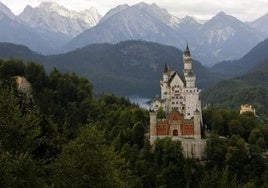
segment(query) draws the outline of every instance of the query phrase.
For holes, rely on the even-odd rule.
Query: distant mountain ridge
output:
[[[224,60],[228,60],[239,59],[248,52],[256,45],[268,36],[266,33],[268,22],[267,15],[249,23],[244,23],[234,17],[221,12],[209,20],[204,21],[188,16],[182,18],[178,18],[154,3],[149,5],[143,2],[130,6],[126,4],[120,5],[108,11],[106,15],[101,18],[96,9],[92,9],[88,11],[80,12],[71,11],[55,3],[45,2],[34,8],[29,6],[19,16],[15,16],[6,6],[0,3],[0,11],[4,16],[1,17],[0,28],[0,41],[5,42],[9,42],[26,45],[31,49],[46,54],[55,54],[69,51],[96,43],[111,43],[115,44],[122,41],[131,40],[141,40],[155,42],[167,45],[171,45],[183,50],[187,42],[192,47],[193,57],[201,61],[204,66],[211,66]]]
[[[138,3],[138,4],[132,6],[124,5],[119,6],[109,11],[97,25],[83,32],[66,45],[65,50],[72,50],[89,44],[106,42],[111,43],[115,43],[126,40],[142,40],[155,42],[175,46],[181,49],[184,47],[187,42],[193,47],[192,50],[195,55],[194,57],[200,60],[205,65],[209,66],[226,59],[235,59],[239,58],[248,52],[257,44],[264,39],[264,36],[259,32],[248,25],[233,17],[221,12],[206,22],[201,22],[194,18],[188,17],[181,19],[170,14],[164,9],[162,9],[155,4]]]
[[[240,76],[249,72],[255,69],[259,69],[257,67],[259,66],[268,59],[267,48],[268,50],[268,39],[265,40],[261,42],[256,46],[248,53],[240,59],[239,60],[227,61],[222,62],[215,65],[211,68],[211,71],[215,72],[215,73],[223,75],[225,77],[233,77]]]
[[[28,5],[24,10],[18,17],[22,21],[28,25],[34,28],[41,29],[45,29],[65,34],[65,35],[73,37],[79,34],[85,30],[91,27],[96,25],[99,21],[101,17],[97,10],[92,7],[89,9],[82,12],[71,11],[61,6],[56,3],[50,2],[42,2],[38,7],[34,8]]]
[[[14,18],[16,17],[9,8],[0,1],[0,12],[4,13],[5,15],[12,19],[16,19]]]
[[[58,4],[49,2],[45,3],[41,3],[39,7],[35,8],[28,6],[25,8],[24,12],[17,16],[12,13],[10,9],[0,2],[0,42],[7,42],[25,45],[31,49],[40,53],[47,54],[58,53],[62,47],[76,35],[86,29],[96,24],[99,20],[100,16],[96,9],[92,8],[83,12],[78,13],[74,11],[70,11],[59,5]]]
[[[151,6],[145,3],[140,3],[130,7],[124,7],[121,11],[115,10],[111,10],[117,12],[116,14],[112,14],[112,16],[103,16],[107,19],[102,21],[94,27],[87,30],[78,36],[69,43],[66,47],[67,50],[70,50],[85,46],[89,44],[100,43],[112,43],[114,44],[121,41],[130,40],[143,40],[156,42],[163,43],[167,42],[172,44],[174,47],[176,44],[176,40],[177,42],[179,37],[176,33],[175,30],[167,25],[171,18],[167,12],[163,12],[159,7]],[[156,12],[160,13],[156,17]],[[107,14],[110,15],[109,11]]]
[[[246,23],[253,28],[260,31],[265,37],[266,38],[268,38],[268,13],[263,16],[251,22]]]
[[[80,75],[87,77],[93,83],[97,93],[112,93],[125,96],[131,96],[135,95],[143,97],[151,97],[160,92],[159,81],[166,63],[173,69],[182,73],[183,67],[182,52],[174,47],[161,45],[154,43],[142,41],[126,41],[114,45],[110,44],[95,44],[63,54],[49,56],[45,56],[32,52],[28,48],[12,44],[0,43],[0,57],[5,58],[11,57],[24,59],[26,61],[35,61],[44,65],[47,70],[52,70],[54,67],[62,71],[71,72],[75,72]],[[216,75],[210,72],[197,61],[194,61],[193,66],[195,72],[197,76],[197,84],[199,88],[204,88],[215,83],[221,79]]]
[[[7,15],[4,13],[0,12],[0,41],[4,42],[8,42],[25,45],[36,51],[40,52],[41,51],[44,53],[51,53],[66,43],[66,41],[70,40],[70,38],[64,35],[46,30],[37,30],[26,25],[20,22],[16,19],[11,18]]]

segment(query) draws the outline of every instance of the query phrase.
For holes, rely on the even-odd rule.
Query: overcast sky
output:
[[[268,0],[144,0],[143,2],[150,3],[148,4],[155,3],[161,7],[167,9],[171,13],[179,17],[182,17],[186,15],[194,16],[200,19],[208,19],[216,14],[221,11],[223,11],[227,14],[234,16],[243,21],[251,21],[256,19],[263,15],[268,13]],[[110,9],[115,7],[120,4],[126,4],[132,5],[141,2],[136,0],[50,0],[66,7],[66,8],[79,11],[93,6],[103,15]],[[15,14],[19,14],[27,4],[28,4],[34,7],[44,0],[0,0],[3,3],[11,9]]]

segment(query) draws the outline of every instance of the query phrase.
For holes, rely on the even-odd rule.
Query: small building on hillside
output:
[[[251,107],[253,106],[249,104],[243,104],[245,105],[241,105],[240,110],[240,114],[246,113],[249,112],[254,114],[254,116],[256,116],[256,112],[255,108]]]

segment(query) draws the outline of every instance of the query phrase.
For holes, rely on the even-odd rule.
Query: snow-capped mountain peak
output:
[[[54,2],[42,2],[39,6],[34,8],[30,6],[26,6],[23,12],[19,15],[19,19],[26,23],[32,27],[35,28],[51,30],[52,31],[62,33],[69,36],[75,36],[87,29],[96,25],[99,21],[101,17],[97,10],[92,7],[90,9],[79,12],[73,11],[66,8]]]
[[[14,20],[15,18],[15,16],[9,8],[0,1],[0,12],[4,13],[5,15]]]

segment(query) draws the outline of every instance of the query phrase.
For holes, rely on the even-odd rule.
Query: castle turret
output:
[[[166,82],[167,84],[168,80],[169,73],[169,69],[166,63],[165,66],[163,74],[163,82]]]
[[[184,74],[186,74],[192,71],[192,61],[190,51],[187,43],[186,49],[183,54],[184,68]]]
[[[164,71],[163,73],[163,77],[161,81],[160,80],[161,92],[161,99],[167,99],[168,97],[169,92],[168,90],[169,74],[169,69],[166,63],[165,65]]]
[[[183,54],[184,68],[184,75],[186,83],[186,87],[189,88],[195,88],[195,84],[196,78],[194,73],[192,69],[192,60],[191,55],[188,45],[188,43],[186,49]]]

